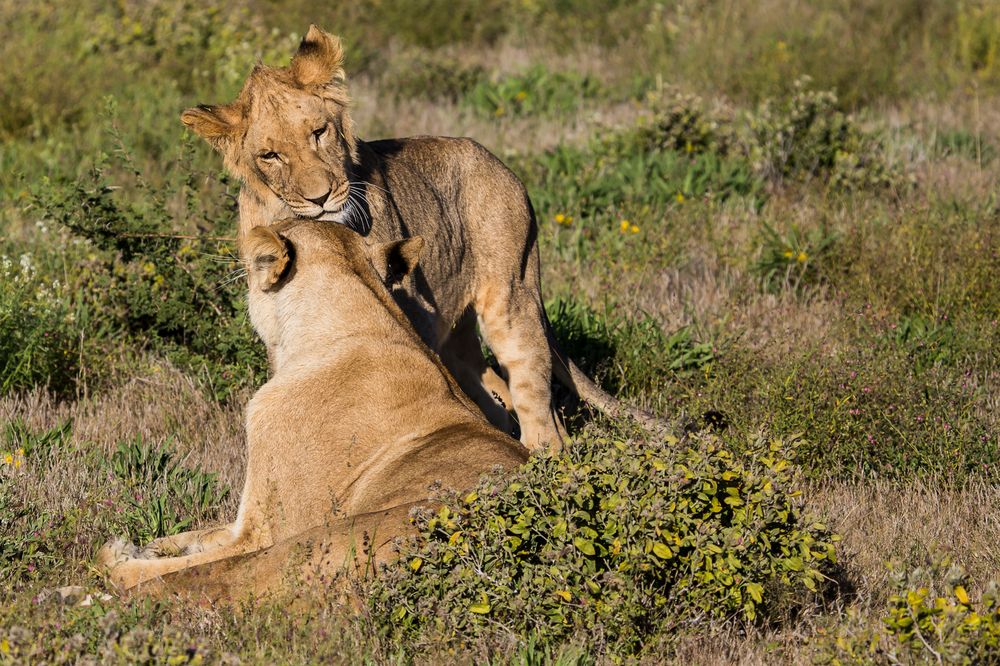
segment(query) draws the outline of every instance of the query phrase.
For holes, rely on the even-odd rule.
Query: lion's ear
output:
[[[346,77],[343,68],[343,49],[339,38],[325,32],[312,24],[301,42],[298,51],[291,61],[290,68],[295,79],[301,86],[321,85],[333,82],[342,83]]]
[[[215,148],[220,150],[227,140],[235,134],[237,126],[242,119],[242,115],[230,105],[225,106],[199,105],[199,106],[187,109],[181,115],[181,121]]]
[[[245,240],[243,250],[248,271],[255,275],[255,280],[262,290],[267,291],[273,288],[279,283],[289,270],[291,262],[290,248],[286,240],[266,226],[252,228]]]
[[[404,240],[390,242],[377,247],[382,259],[378,264],[385,267],[382,271],[384,283],[391,289],[394,285],[398,284],[414,269],[418,262],[425,245],[424,239],[418,235]]]

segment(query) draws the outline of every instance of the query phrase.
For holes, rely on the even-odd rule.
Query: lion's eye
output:
[[[266,161],[273,161],[278,159],[279,157],[278,153],[271,151],[260,153],[259,158]]]
[[[312,132],[313,136],[318,140],[326,133],[327,128],[325,124],[324,126],[316,129]]]

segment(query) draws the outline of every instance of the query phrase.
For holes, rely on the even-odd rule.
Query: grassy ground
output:
[[[997,568],[1000,405],[1000,220],[995,191],[1000,163],[1000,12],[993,3],[942,1],[574,3],[571,9],[507,0],[358,4],[317,8],[306,2],[184,3],[18,3],[0,0],[0,71],[0,463],[0,663],[61,660],[302,662],[314,661],[588,663],[624,658],[701,663],[933,663],[945,659],[993,659],[1000,627],[991,582]],[[242,407],[263,378],[263,357],[243,314],[242,284],[227,277],[236,266],[227,242],[148,242],[122,236],[137,231],[231,235],[236,187],[207,148],[185,134],[177,116],[187,105],[231,99],[255,59],[284,63],[310,21],[345,35],[357,133],[365,138],[427,134],[470,135],[501,156],[527,183],[539,217],[545,299],[563,345],[606,387],[694,431],[710,422],[733,455],[755,454],[747,442],[800,435],[792,493],[797,512],[815,514],[842,539],[822,593],[790,601],[779,593],[758,618],[660,614],[637,650],[626,653],[583,620],[570,620],[562,632],[486,630],[451,636],[397,632],[375,605],[356,616],[319,591],[301,615],[285,614],[280,604],[239,611],[111,599],[84,606],[53,603],[49,589],[76,584],[96,599],[104,586],[89,564],[96,548],[114,533],[140,539],[230,518],[235,510],[243,463]],[[582,420],[575,431],[582,448],[606,439],[645,443],[624,424]]]

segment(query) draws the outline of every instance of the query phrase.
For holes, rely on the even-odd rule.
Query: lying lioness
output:
[[[473,140],[442,137],[419,137],[368,142],[356,138],[349,112],[340,40],[312,25],[288,68],[254,67],[238,98],[231,104],[188,108],[181,120],[222,153],[227,169],[241,179],[239,233],[242,240],[255,226],[268,225],[293,215],[345,224],[382,243],[421,234],[427,242],[426,257],[398,294],[400,303],[425,342],[438,353],[461,385],[497,427],[510,428],[507,409],[515,411],[523,443],[530,448],[561,446],[561,423],[552,406],[550,382],[554,374],[577,394],[609,415],[630,414],[649,426],[659,425],[649,414],[624,405],[594,384],[556,345],[541,301],[537,222],[523,183],[497,158]],[[506,383],[484,362],[476,323],[507,377]]]
[[[485,470],[521,465],[528,453],[518,442],[492,428],[417,334],[390,294],[390,287],[413,269],[424,242],[419,238],[371,246],[347,227],[313,221],[295,220],[250,231],[243,248],[250,286],[249,306],[252,323],[271,353],[275,374],[253,397],[246,410],[248,453],[246,479],[235,523],[158,539],[141,550],[117,540],[104,546],[98,557],[115,586],[125,591],[146,582],[149,587],[232,597],[275,587],[296,552],[302,553],[302,571],[329,573],[361,556],[381,560],[391,556],[390,540],[409,530],[407,511],[430,497],[432,483],[458,489],[472,486]],[[359,553],[362,532],[372,539],[366,553]]]

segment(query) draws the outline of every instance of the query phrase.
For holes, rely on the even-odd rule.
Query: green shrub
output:
[[[810,80],[806,78],[796,81],[791,95],[787,98],[766,100],[748,118],[748,153],[756,169],[770,180],[822,177],[828,179],[830,187],[843,190],[880,189],[900,184],[900,178],[886,163],[883,149],[877,137],[862,130],[855,120],[838,109],[836,94],[831,91],[816,91],[809,88]]]
[[[701,98],[678,91],[660,98],[654,98],[652,105],[652,115],[641,122],[632,135],[626,134],[624,138],[627,145],[643,151],[670,150],[691,153],[712,152],[724,156],[736,147],[733,120],[707,112]]]
[[[82,333],[75,321],[75,313],[65,286],[57,279],[45,280],[36,274],[35,259],[30,253],[24,253],[15,259],[0,255],[0,395],[41,385],[60,393],[66,393],[73,389],[80,353],[79,337]]]
[[[753,441],[746,455],[736,455],[717,439],[705,438],[684,445],[671,437],[659,442],[576,441],[562,457],[535,457],[509,478],[486,480],[464,498],[448,497],[440,511],[421,513],[416,520],[421,536],[405,549],[399,564],[388,569],[370,598],[373,612],[384,619],[386,632],[416,647],[439,639],[463,641],[490,632],[534,633],[552,641],[582,630],[592,639],[593,649],[620,656],[638,653],[649,636],[706,622],[755,621],[802,601],[824,588],[834,560],[834,534],[802,513],[795,489],[794,440]]]
[[[235,209],[202,211],[194,194],[197,172],[183,173],[194,145],[187,142],[160,187],[151,185],[131,162],[129,151],[123,146],[117,151],[119,167],[132,174],[113,179],[101,161],[85,176],[68,182],[46,183],[39,187],[35,202],[48,217],[89,243],[92,253],[78,275],[86,302],[96,318],[113,323],[115,332],[124,332],[136,343],[150,347],[184,369],[207,376],[208,383],[218,399],[227,397],[235,390],[264,381],[266,365],[265,354],[247,319],[242,269],[226,241],[201,242],[196,235],[177,234],[179,207],[181,220],[213,215],[203,222],[216,233],[232,233]]]
[[[1000,662],[1000,597],[997,584],[991,580],[978,599],[974,599],[967,575],[959,567],[950,567],[942,560],[926,568],[894,571],[891,579],[893,592],[881,615],[879,624],[861,618],[856,614],[815,641],[817,663],[838,666],[850,664],[869,665],[888,663],[899,664],[940,663],[957,664],[984,664]]]

